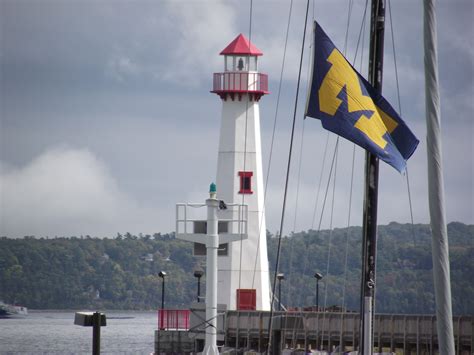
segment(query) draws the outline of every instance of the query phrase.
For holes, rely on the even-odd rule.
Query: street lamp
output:
[[[284,280],[284,275],[283,273],[279,273],[278,272],[277,277],[279,284],[279,296],[278,294],[279,302],[279,309],[282,310],[281,293],[281,281]]]
[[[197,301],[199,304],[200,300],[200,280],[204,273],[202,270],[196,270],[195,272],[194,270],[194,275],[197,279]]]
[[[318,312],[319,310],[319,282],[323,277],[324,276],[320,273],[316,272],[314,275],[314,276],[316,279],[316,308]]]
[[[162,278],[163,281],[162,286],[162,291],[161,308],[163,311],[164,307],[164,303],[165,285],[165,278],[167,275],[165,271],[160,271],[159,273],[159,277]]]

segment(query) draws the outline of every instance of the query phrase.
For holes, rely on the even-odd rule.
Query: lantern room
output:
[[[268,75],[258,73],[258,57],[264,54],[256,47],[241,33],[223,50],[219,54],[224,56],[224,72],[220,73],[214,73],[213,92],[217,94],[224,100],[228,98],[241,100],[243,94],[248,94],[250,100],[259,100],[261,96],[268,93]]]
[[[264,54],[256,47],[242,34],[240,34],[219,54],[224,56],[225,72],[232,71],[236,72],[239,71],[247,71],[258,72],[258,57]]]
[[[225,72],[233,71],[237,72],[238,71],[247,71],[258,72],[257,60],[257,56],[253,56],[245,55],[247,56],[239,55],[224,55],[225,65]]]

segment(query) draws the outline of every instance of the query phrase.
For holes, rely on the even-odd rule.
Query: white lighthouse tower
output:
[[[219,253],[218,262],[218,303],[227,305],[227,310],[246,309],[270,310],[270,289],[264,208],[264,198],[259,109],[259,99],[268,92],[268,76],[258,72],[258,57],[263,54],[241,33],[219,54],[224,56],[224,72],[214,73],[213,88],[212,92],[218,94],[222,102],[222,110],[216,184],[217,182],[218,198],[230,204],[248,204],[248,238],[228,244],[225,251]],[[228,230],[230,234],[238,231]]]

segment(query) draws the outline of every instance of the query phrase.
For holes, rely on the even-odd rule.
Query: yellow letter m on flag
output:
[[[364,111],[372,111],[372,116],[368,117],[362,113],[354,125],[358,129],[362,132],[374,143],[383,150],[388,142],[382,137],[387,133],[392,133],[398,124],[395,120],[376,107],[371,97],[363,94],[360,86],[359,79],[357,74],[338,50],[334,49],[327,60],[332,66],[324,78],[319,91],[319,98],[321,110],[333,117],[343,101],[337,97],[345,86],[346,88],[348,113]]]

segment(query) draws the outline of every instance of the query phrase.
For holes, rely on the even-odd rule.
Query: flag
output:
[[[308,97],[305,116],[320,119],[324,128],[337,134],[355,143],[375,155],[402,173],[406,167],[406,162],[416,149],[419,141],[401,118],[388,102],[355,70],[327,36],[319,25],[315,21],[312,81]]]

